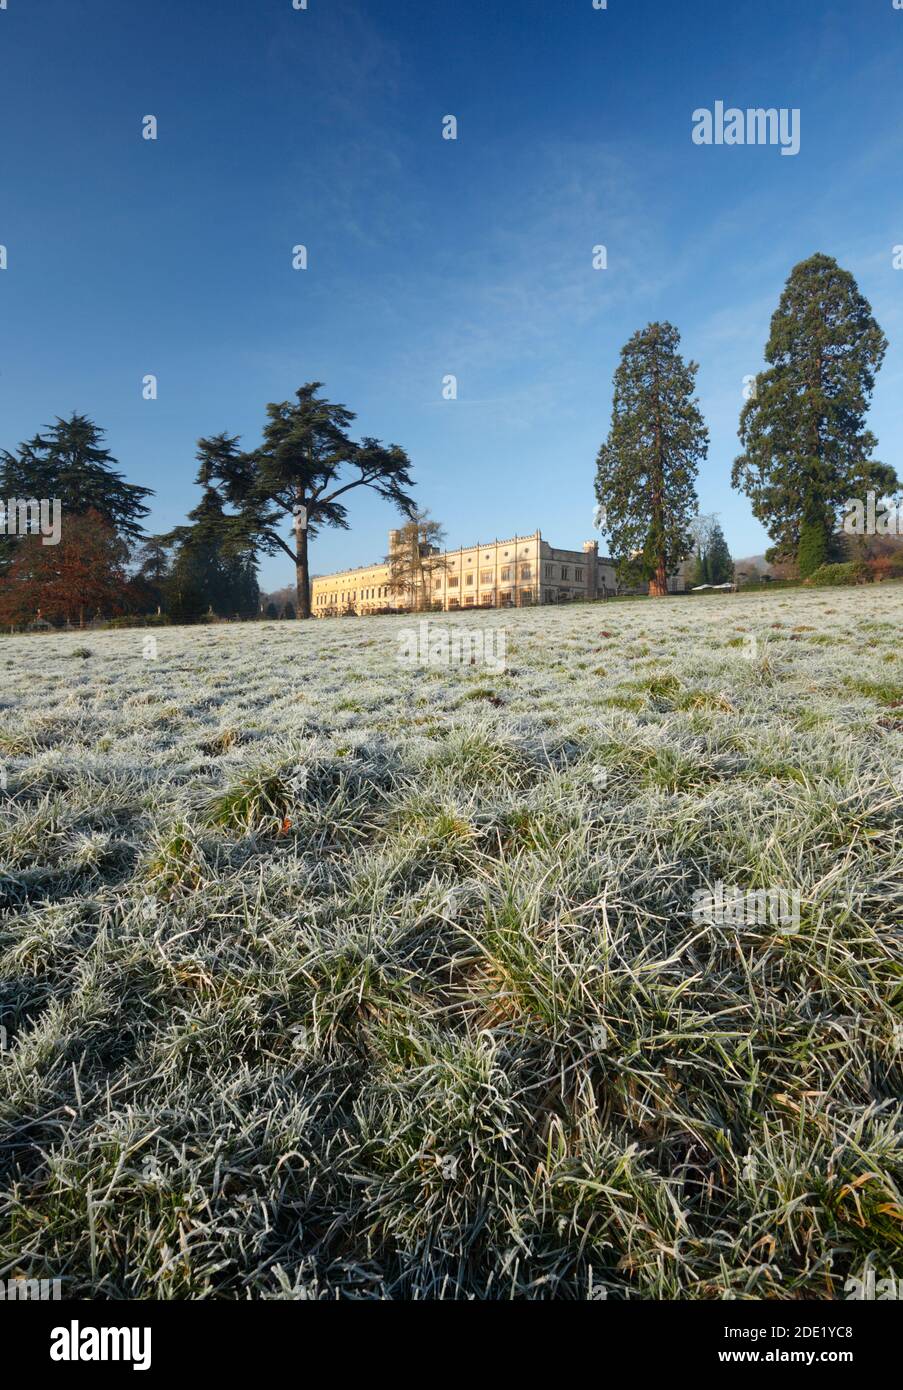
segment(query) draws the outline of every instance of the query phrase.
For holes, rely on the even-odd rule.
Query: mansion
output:
[[[385,562],[312,578],[312,615],[319,617],[417,609],[446,611],[464,608],[517,607],[610,597],[618,593],[614,562],[599,555],[597,541],[584,542],[581,550],[560,549],[547,543],[538,529],[530,535],[494,540],[424,558],[424,586],[429,589],[428,600],[418,595],[416,604],[411,602],[411,594],[392,587],[389,562]],[[389,532],[389,549],[393,552],[399,543],[399,531]]]

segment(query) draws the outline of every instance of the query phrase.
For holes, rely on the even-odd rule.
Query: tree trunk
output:
[[[656,354],[653,375],[655,399],[655,455],[653,469],[651,502],[653,534],[656,538],[655,572],[649,582],[649,596],[667,596],[667,573],[664,549],[664,468],[658,364],[658,348],[656,343]]]
[[[649,583],[649,592],[650,596],[665,596],[668,592],[667,573],[664,558],[658,560],[656,571]]]
[[[294,526],[296,554],[296,571],[297,615],[299,619],[309,619],[311,615],[311,599],[307,543],[308,537],[306,522],[306,515],[296,513]]]

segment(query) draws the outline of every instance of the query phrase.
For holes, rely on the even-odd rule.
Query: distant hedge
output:
[[[870,582],[871,576],[867,564],[860,562],[825,563],[821,565],[809,576],[805,582],[810,585],[819,587],[824,586],[849,585]]]
[[[868,561],[857,561],[822,565],[804,582],[808,585],[825,586],[860,584],[903,578],[903,554],[879,557]]]
[[[769,592],[800,587],[803,581],[795,578],[779,579],[772,579],[768,576],[762,576],[746,581],[738,581],[738,589],[744,593],[750,591]]]
[[[119,629],[154,626],[163,626],[170,625],[171,620],[166,614],[150,614],[148,615],[128,615],[109,619],[105,625],[108,629]]]

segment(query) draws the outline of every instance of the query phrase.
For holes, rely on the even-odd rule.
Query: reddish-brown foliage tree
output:
[[[21,626],[40,618],[53,622],[69,621],[81,626],[97,614],[119,614],[127,607],[128,577],[125,568],[128,557],[128,546],[95,511],[81,515],[64,516],[60,541],[56,546],[44,546],[40,536],[27,536],[18,542],[11,562],[0,580],[0,623],[7,626]]]

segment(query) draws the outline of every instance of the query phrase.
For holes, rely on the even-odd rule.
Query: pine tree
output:
[[[818,254],[793,267],[772,320],[765,356],[770,366],[756,377],[755,390],[742,409],[739,433],[744,452],[734,462],[731,482],[749,496],[755,516],[765,525],[776,545],[769,555],[780,561],[797,560],[801,568],[832,555],[842,504],[873,489],[885,496],[897,485],[894,470],[871,458],[878,441],[865,426],[865,416],[888,343],[852,275],[829,256]]]
[[[714,530],[717,524],[716,515],[700,513],[692,519],[688,528],[692,539],[693,554],[695,559],[692,582],[695,587],[710,583],[708,555]]]
[[[716,585],[733,582],[734,577],[734,563],[725,537],[719,523],[715,521],[711,533],[706,554],[707,583]]]
[[[164,605],[166,613],[172,622],[178,624],[196,623],[209,609],[206,582],[207,577],[203,557],[190,546],[180,548],[176,555],[171,571],[164,585]]]
[[[234,448],[235,442],[224,435],[199,441],[197,457],[199,461],[198,481],[204,489],[199,503],[188,515],[188,525],[177,528],[162,540],[177,549],[171,581],[168,587],[169,610],[175,621],[194,621],[206,611],[221,617],[252,617],[258,612],[259,599],[254,544],[242,517],[226,513],[222,498],[210,481],[217,463]],[[181,617],[174,617],[172,603]]]
[[[693,573],[693,582],[694,586],[702,586],[711,582],[709,574],[708,551],[701,551],[697,553]]]
[[[136,568],[133,578],[133,586],[136,594],[140,596],[139,611],[147,612],[160,610],[163,604],[165,586],[172,568],[173,559],[171,542],[164,536],[149,536],[142,541],[135,553]]]
[[[313,382],[300,387],[293,401],[268,404],[262,446],[248,454],[239,452],[237,439],[218,435],[208,453],[207,479],[234,508],[246,535],[268,555],[283,551],[295,565],[299,619],[311,617],[308,544],[324,524],[348,529],[347,508],[340,499],[358,486],[371,489],[409,515],[414,502],[405,490],[411,483],[409,458],[399,445],[384,446],[375,438],[365,436],[359,444],[352,441],[346,431],[355,417],[344,406],[327,401],[319,395],[321,383]],[[291,545],[279,532],[289,520],[292,528]]]
[[[708,448],[708,434],[694,394],[697,363],[685,363],[678,351],[680,332],[670,323],[654,323],[635,334],[622,350],[615,378],[610,435],[598,452],[595,490],[598,502],[605,508],[609,547],[623,577],[639,565],[653,595],[666,595],[668,575],[692,550],[690,527],[696,508],[695,477]]]
[[[150,489],[126,482],[115,466],[118,462],[103,444],[104,432],[88,416],[74,414],[67,420],[57,417],[55,424],[19,446],[17,452],[1,451],[0,456],[0,497],[59,499],[64,518],[93,513],[120,536],[133,540],[141,535],[141,521],[150,512],[143,499],[153,495]]]
[[[827,527],[819,520],[814,520],[810,517],[804,517],[801,523],[797,553],[797,570],[800,578],[806,578],[828,561],[836,548],[831,545]]]

